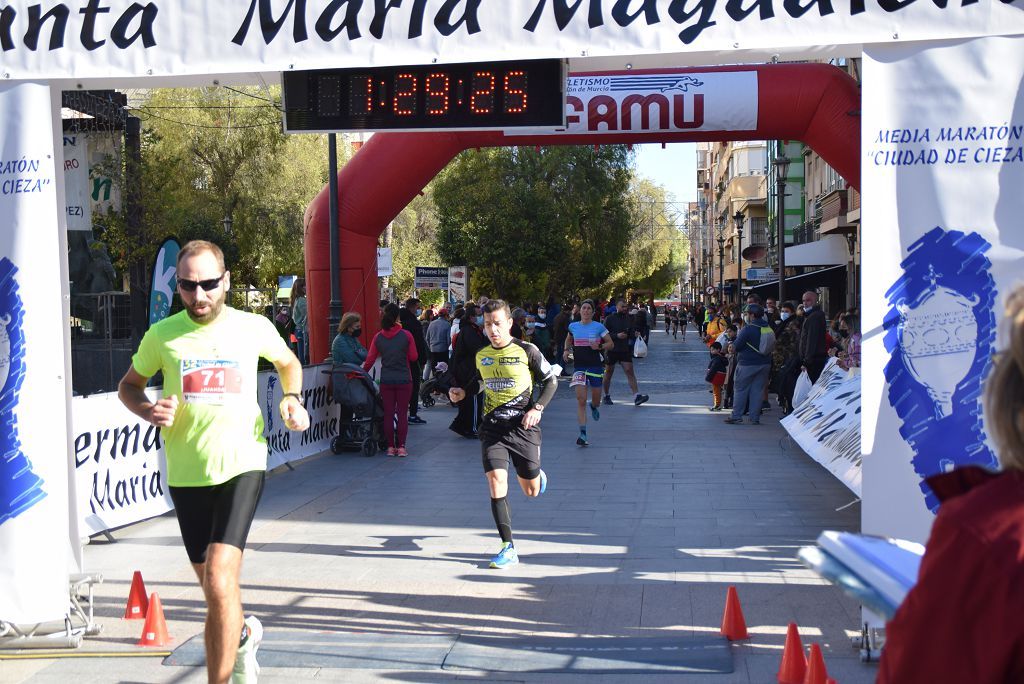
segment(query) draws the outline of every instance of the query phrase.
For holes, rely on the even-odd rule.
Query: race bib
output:
[[[181,364],[181,381],[183,398],[186,403],[224,404],[240,397],[242,389],[242,375],[239,362],[221,359],[182,359]]]
[[[575,371],[572,376],[570,383],[570,387],[584,386],[587,384],[586,375],[584,371]]]

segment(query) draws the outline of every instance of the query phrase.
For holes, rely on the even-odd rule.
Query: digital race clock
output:
[[[283,73],[285,132],[320,132],[410,130],[505,129],[521,127],[557,128],[565,125],[565,61],[558,59],[436,65],[317,70]]]

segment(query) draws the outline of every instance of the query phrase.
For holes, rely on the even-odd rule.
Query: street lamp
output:
[[[785,296],[785,218],[784,209],[786,181],[791,160],[785,155],[782,141],[778,141],[778,154],[773,163],[775,167],[777,184],[776,233],[778,280],[778,305],[780,306],[786,301]]]
[[[737,276],[736,280],[737,284],[737,303],[742,304],[742,293],[743,271],[742,260],[743,262],[742,249],[742,245],[744,214],[740,211],[738,211],[734,214],[733,218],[738,238],[738,249]]]
[[[725,226],[724,221],[719,224],[717,241],[719,248],[719,283],[718,287],[719,293],[718,305],[724,304],[724,258]]]

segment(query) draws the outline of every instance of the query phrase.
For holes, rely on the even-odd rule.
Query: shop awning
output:
[[[825,287],[831,288],[836,287],[845,288],[846,282],[846,265],[834,266],[788,277],[785,282],[787,294],[792,295],[799,287],[805,290]],[[775,280],[744,289],[761,294],[777,294],[779,281]]]

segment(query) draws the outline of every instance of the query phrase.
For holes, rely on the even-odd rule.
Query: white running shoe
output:
[[[263,627],[260,621],[254,616],[250,616],[244,621],[249,630],[249,635],[244,645],[239,647],[237,653],[232,675],[232,684],[257,684],[257,679],[260,669],[256,656],[256,652],[260,645],[263,637]]]

